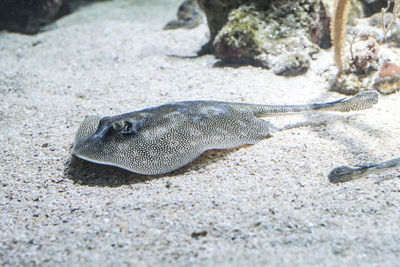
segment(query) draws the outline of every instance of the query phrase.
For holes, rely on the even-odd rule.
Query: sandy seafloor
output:
[[[121,1],[95,3],[57,21],[49,31],[33,36],[2,32],[0,38],[0,265],[58,265],[109,266],[113,265],[236,266],[251,265],[398,266],[400,257],[400,182],[397,169],[338,185],[329,184],[326,175],[334,166],[387,160],[399,156],[400,146],[400,94],[383,96],[373,109],[359,112],[307,114],[267,118],[278,127],[300,124],[254,145],[226,151],[209,151],[188,167],[171,175],[148,177],[134,174],[115,168],[88,163],[70,156],[74,134],[83,118],[89,114],[114,115],[174,101],[201,99],[277,104],[308,103],[335,100],[344,96],[326,90],[326,81],[320,74],[332,61],[330,51],[320,52],[307,74],[293,78],[277,77],[270,71],[250,66],[241,68],[215,67],[216,59],[211,55],[198,58],[175,58],[168,54],[193,55],[207,39],[208,30],[205,24],[193,30],[161,31],[163,25],[175,16],[179,1],[161,1],[155,2]]]

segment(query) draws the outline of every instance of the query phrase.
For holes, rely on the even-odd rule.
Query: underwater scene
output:
[[[400,1],[366,0],[0,0],[0,266],[347,266],[398,266],[400,259],[400,104]]]

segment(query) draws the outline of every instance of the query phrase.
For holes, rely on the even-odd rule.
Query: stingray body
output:
[[[183,167],[207,150],[232,148],[247,144],[253,144],[263,139],[271,136],[271,132],[277,130],[271,123],[259,118],[275,114],[319,110],[345,111],[367,109],[377,102],[378,94],[373,91],[365,91],[347,100],[340,100],[333,102],[319,104],[299,105],[264,105],[210,101],[190,101],[173,103],[120,115],[102,118],[95,116],[87,117],[81,124],[77,132],[72,153],[78,157],[92,162],[120,167],[136,173],[151,175],[167,173]]]

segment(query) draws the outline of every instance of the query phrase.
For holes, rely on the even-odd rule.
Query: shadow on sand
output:
[[[139,183],[145,183],[145,182],[166,177],[172,177],[182,175],[191,171],[200,171],[209,165],[224,158],[231,153],[245,147],[247,145],[236,148],[230,149],[212,150],[206,151],[197,159],[185,166],[173,172],[167,174],[153,175],[143,175],[134,173],[117,167],[106,165],[97,164],[80,159],[74,156],[71,156],[66,164],[67,167],[64,170],[64,177],[71,180],[79,184],[91,186],[114,187],[118,187],[124,185]]]

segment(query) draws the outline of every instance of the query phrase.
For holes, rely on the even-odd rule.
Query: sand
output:
[[[249,66],[240,68],[218,67],[217,60],[211,55],[198,58],[178,58],[169,55],[193,56],[209,36],[206,24],[191,30],[162,31],[163,24],[174,18],[179,1],[141,2],[116,0],[87,6],[51,25],[48,31],[32,36],[4,32],[0,34],[0,265],[60,265],[109,266],[114,265],[235,266],[252,265],[291,266],[295,265],[352,266],[356,265],[389,266],[398,265],[400,258],[400,180],[396,169],[335,186],[327,181],[327,174],[334,166],[387,160],[399,156],[400,146],[399,94],[383,96],[373,109],[358,112],[306,114],[266,118],[279,127],[291,125],[292,129],[275,133],[273,137],[253,145],[237,149],[208,152],[187,167],[173,174],[151,177],[133,174],[113,167],[101,166],[71,157],[70,153],[77,125],[89,114],[114,115],[174,101],[201,99],[273,104],[311,103],[340,99],[343,95],[327,91],[324,71],[332,62],[331,50],[320,52],[305,75],[289,78],[275,76],[271,71]]]

